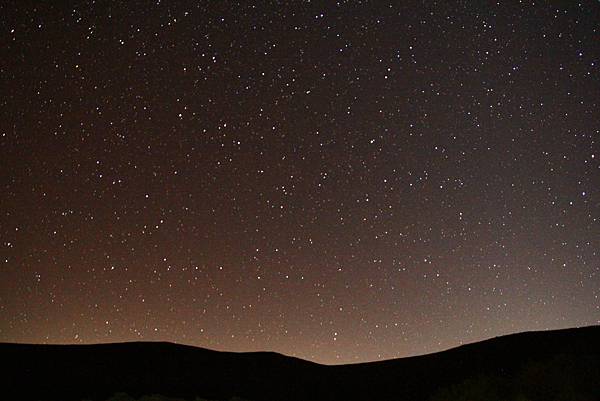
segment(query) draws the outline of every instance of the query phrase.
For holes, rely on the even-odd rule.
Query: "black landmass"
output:
[[[170,343],[146,342],[88,345],[39,345],[0,343],[0,360],[3,366],[0,376],[0,399],[26,401],[41,400],[58,401],[107,400],[117,393],[126,393],[135,399],[152,393],[189,400],[197,399],[228,400],[235,398],[256,401],[318,401],[322,400],[359,401],[391,400],[398,401],[508,400],[531,401],[543,400],[600,401],[600,326],[580,328],[515,334],[496,338],[429,355],[358,364],[327,366],[270,352],[244,353],[221,352]]]

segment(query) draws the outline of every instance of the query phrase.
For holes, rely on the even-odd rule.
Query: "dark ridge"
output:
[[[37,345],[0,343],[0,359],[5,368],[0,380],[5,399],[25,401],[42,400],[57,401],[104,400],[121,391],[137,398],[151,393],[192,400],[196,397],[226,401],[234,396],[256,401],[383,400],[438,400],[467,399],[471,401],[500,399],[541,400],[563,399],[567,400],[600,401],[600,326],[514,334],[463,346],[434,354],[376,362],[345,365],[327,366],[271,352],[232,353],[162,342],[140,342],[90,345]]]

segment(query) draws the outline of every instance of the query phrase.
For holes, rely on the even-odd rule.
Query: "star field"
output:
[[[232,351],[271,350],[324,363],[348,363],[423,354],[507,333],[600,324],[600,2],[565,2],[368,2],[173,2],[159,1],[26,3],[0,4],[0,165],[2,189],[0,227],[0,342],[83,343],[162,340]]]

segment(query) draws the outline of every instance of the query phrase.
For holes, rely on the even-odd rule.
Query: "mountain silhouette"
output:
[[[327,366],[270,352],[232,353],[162,342],[141,342],[87,345],[43,345],[0,343],[0,360],[4,366],[0,379],[0,399],[25,401],[42,400],[70,401],[93,400],[106,400],[117,393],[126,393],[135,399],[153,393],[192,401],[197,397],[214,400],[228,400],[235,397],[252,401],[389,400],[401,401],[504,400],[543,400],[600,401],[600,326],[581,328],[513,334],[463,346],[434,354],[375,362]]]

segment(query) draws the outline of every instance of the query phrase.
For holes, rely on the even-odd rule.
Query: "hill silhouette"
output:
[[[200,397],[204,399],[227,400],[237,397],[254,401],[387,400],[406,401],[499,400],[543,400],[600,401],[600,326],[582,328],[515,334],[496,338],[428,355],[359,364],[327,366],[270,352],[244,353],[222,352],[170,343],[142,342],[89,345],[39,345],[0,343],[0,359],[5,368],[0,380],[0,399],[27,401],[32,400],[106,400],[118,393],[125,393],[136,399],[150,393],[190,400]]]

